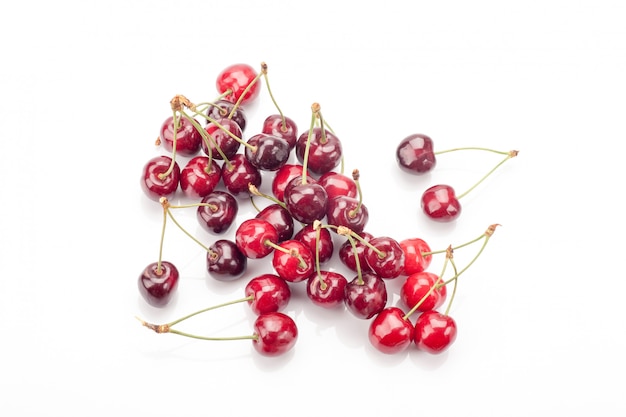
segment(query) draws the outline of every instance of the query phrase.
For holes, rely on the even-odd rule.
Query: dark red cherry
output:
[[[315,304],[322,307],[331,309],[339,306],[343,306],[344,302],[345,288],[347,284],[347,279],[340,273],[329,271],[319,271],[319,273],[314,273],[308,278],[306,289],[308,298]]]
[[[276,229],[278,233],[279,242],[281,242],[292,238],[294,233],[294,222],[292,217],[286,208],[276,203],[267,206],[254,217],[265,220],[272,224]]]
[[[449,348],[452,343],[456,340],[457,332],[457,326],[455,321],[450,316],[434,311],[429,311],[421,314],[416,321],[414,333],[414,341],[416,346],[421,350],[434,354],[438,354],[443,352]]]
[[[235,103],[243,96],[239,104],[243,105],[252,101],[258,97],[261,85],[258,81],[252,84],[258,74],[256,70],[250,65],[243,63],[236,63],[225,68],[217,75],[216,86],[218,93],[222,94],[227,93],[223,97],[224,99]],[[251,84],[250,88],[246,93],[245,90]]]
[[[194,156],[199,152],[202,140],[202,138],[199,132],[193,124],[187,119],[183,117],[178,117],[178,122],[179,124],[176,136],[176,153],[183,156]],[[165,120],[161,126],[159,136],[161,142],[166,151],[173,152],[174,128],[173,116],[170,116]]]
[[[295,235],[294,238],[304,243],[311,251],[315,257],[316,247],[319,252],[319,262],[323,263],[331,259],[334,249],[334,243],[331,235],[327,228],[319,228],[319,243],[316,243],[317,239],[317,233],[312,224],[304,225]]]
[[[395,278],[401,275],[404,267],[404,253],[398,242],[394,239],[386,236],[372,238],[369,243],[374,246],[382,256],[370,247],[366,247],[365,254],[366,260],[373,271],[382,278]]]
[[[375,316],[371,321],[368,333],[370,343],[378,350],[386,354],[394,354],[406,350],[413,340],[414,327],[409,318],[404,318],[404,313],[400,308],[394,307],[387,307]]]
[[[159,263],[155,262],[148,265],[143,271],[139,277],[138,282],[139,291],[143,298],[151,305],[155,307],[164,307],[169,303],[178,286],[179,278],[179,273],[176,267],[170,262],[162,261],[159,268]]]
[[[206,257],[207,269],[210,276],[220,281],[232,281],[238,279],[245,271],[247,267],[247,258],[241,252],[233,241],[225,239],[221,239],[214,242],[210,247]]]
[[[358,193],[357,187],[355,181],[351,178],[343,174],[334,171],[330,171],[320,176],[317,182],[324,187],[330,200],[337,196],[345,196],[355,198],[357,197]]]
[[[253,340],[253,345],[257,352],[265,356],[277,356],[283,354],[292,349],[296,342],[298,337],[298,332],[296,324],[292,318],[285,314],[280,312],[271,312],[259,315],[255,321],[254,326],[254,333],[256,337]]]
[[[265,119],[262,126],[262,133],[263,133],[279,137],[285,139],[289,145],[290,150],[294,148],[297,140],[298,130],[297,125],[294,120],[288,117],[283,117],[279,114],[272,114]]]
[[[373,317],[383,310],[386,306],[388,298],[386,285],[383,279],[373,273],[362,273],[362,282],[356,277],[348,283],[345,289],[345,303],[348,310],[356,317],[362,319],[369,319]]]
[[[219,148],[228,160],[232,159],[240,149],[242,141],[242,131],[239,125],[232,119],[223,118],[207,124],[204,128],[209,135],[208,144],[204,139],[202,142],[202,150],[206,155],[218,160],[224,160],[223,155],[216,149]]]
[[[307,224],[313,223],[316,220],[322,220],[326,215],[328,200],[326,192],[322,186],[307,179],[307,183],[303,184],[301,177],[295,177],[286,187],[284,193],[284,202],[287,209],[294,219],[302,223]]]
[[[187,197],[194,199],[200,199],[211,193],[217,186],[221,179],[221,168],[215,160],[210,162],[209,158],[204,156],[196,156],[189,160],[185,166],[181,171],[180,176],[180,185],[183,192]]]
[[[268,255],[272,252],[273,248],[265,242],[269,241],[277,245],[278,241],[278,233],[272,224],[265,220],[253,218],[245,220],[238,227],[235,234],[235,242],[240,251],[247,257],[253,259],[262,258]]]
[[[282,202],[284,201],[284,190],[291,180],[297,177],[301,177],[303,173],[303,166],[299,164],[286,164],[280,168],[274,175],[272,183],[272,192],[275,197]],[[309,177],[306,178],[310,179]]]
[[[355,238],[356,255],[349,240],[346,240],[339,248],[338,255],[341,262],[347,267],[353,271],[357,272],[356,260],[356,256],[358,256],[360,269],[363,273],[372,271],[365,257],[365,253],[366,245],[360,240]],[[367,232],[362,232],[358,235],[363,238],[368,243],[374,236]]]
[[[206,230],[215,234],[222,234],[226,232],[234,222],[238,212],[238,202],[229,192],[215,190],[201,200],[202,205],[198,206],[197,211],[197,218],[201,226]]]
[[[322,139],[322,131],[320,127],[315,127],[312,131],[307,165],[309,170],[315,174],[322,175],[333,170],[340,163],[342,156],[342,145],[339,138],[326,129],[325,134],[326,139]],[[303,163],[309,132],[307,131],[299,136],[295,149],[295,153],[299,162]]]
[[[249,183],[257,187],[257,188],[261,186],[262,178],[260,171],[247,160],[243,154],[239,153],[230,160],[231,166],[225,163],[222,167],[222,179],[225,186],[230,193],[237,197],[249,197]]]
[[[338,196],[329,200],[326,213],[327,223],[336,226],[344,226],[356,233],[361,233],[367,224],[369,219],[369,215],[367,207],[363,204],[359,204],[359,200],[356,198],[344,196]]]
[[[431,250],[428,244],[423,239],[417,238],[410,238],[400,241],[399,243],[405,254],[405,258],[403,275],[410,275],[417,272],[422,272],[428,268],[432,260],[432,254],[424,255],[424,253],[429,253]]]
[[[163,197],[169,198],[174,195],[179,186],[180,176],[180,169],[178,163],[174,161],[174,167],[168,176],[161,177],[169,170],[172,160],[169,156],[162,155],[152,158],[144,165],[141,180],[141,185],[143,190],[148,197],[156,201]]]
[[[422,312],[436,309],[443,304],[447,296],[447,290],[445,285],[438,286],[437,284],[442,283],[436,274],[427,271],[423,271],[409,275],[406,279],[401,288],[400,295],[400,299],[407,308],[412,309],[419,303],[422,302],[416,310]],[[435,289],[431,291],[434,286]]]
[[[287,283],[283,279],[276,275],[272,274],[262,274],[251,279],[247,284],[245,288],[245,297],[254,296],[252,300],[247,302],[253,312],[258,315],[278,311],[284,308],[290,300],[291,296],[291,290]]]
[[[461,206],[459,200],[456,198],[454,189],[448,185],[435,185],[435,186],[428,188],[423,194],[421,198],[421,205],[422,209],[427,216],[437,222],[450,222],[458,218],[461,212]]]
[[[396,159],[401,169],[412,174],[422,174],[431,171],[436,165],[436,157],[433,150],[433,142],[430,137],[422,134],[412,134],[402,140],[397,147],[396,152]]]
[[[253,136],[248,139],[247,143],[255,148],[254,150],[249,147],[245,147],[245,155],[252,165],[263,171],[276,171],[285,165],[290,155],[290,148],[288,142],[282,138],[262,133]]]
[[[315,262],[314,255],[306,245],[299,241],[294,239],[290,239],[280,243],[279,246],[288,252],[277,249],[274,250],[272,257],[272,265],[277,274],[286,281],[291,282],[300,282],[305,280],[314,272]]]
[[[247,117],[243,108],[239,105],[233,113],[233,109],[236,103],[227,100],[217,100],[216,102],[210,105],[207,110],[207,115],[210,119],[218,121],[225,118],[231,119],[239,125],[241,132],[244,132],[247,122]]]

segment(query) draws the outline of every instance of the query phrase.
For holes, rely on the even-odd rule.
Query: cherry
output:
[[[174,116],[170,116],[162,123],[159,134],[159,139],[166,150],[172,152],[173,150],[174,136],[176,136],[176,152],[181,155],[186,156],[195,156],[200,150],[202,139],[201,135],[191,121],[183,117],[177,117],[178,129],[176,135],[174,135],[175,128],[174,125]]]
[[[338,196],[345,196],[354,198],[357,197],[357,185],[353,179],[341,173],[331,171],[322,175],[318,178],[317,182],[324,187],[330,200]]]
[[[410,275],[417,272],[422,272],[428,268],[432,260],[431,250],[427,242],[419,238],[410,238],[400,241],[399,243],[405,255],[405,260],[404,264],[403,275]]]
[[[222,179],[225,186],[230,193],[237,197],[245,195],[246,197],[250,197],[249,190],[249,185],[251,184],[257,187],[261,186],[262,178],[260,171],[249,162],[243,154],[239,153],[232,158],[228,164],[226,161],[222,167]]]
[[[179,271],[171,262],[163,261],[151,263],[145,268],[139,277],[138,283],[139,291],[143,298],[151,305],[155,307],[164,307],[169,303],[178,286],[179,278]]]
[[[156,201],[163,197],[169,197],[173,196],[179,186],[180,178],[180,169],[178,163],[172,160],[169,156],[162,155],[151,158],[143,167],[143,174],[141,180],[141,185],[143,190],[148,197]]]
[[[356,260],[355,258],[358,257],[361,271],[366,272],[372,271],[372,270],[365,258],[366,243],[370,241],[373,237],[373,235],[367,232],[361,232],[359,235],[361,239],[355,239],[356,253],[352,246],[351,242],[347,239],[339,248],[338,255],[341,262],[352,271],[357,271]]]
[[[371,273],[363,273],[360,278],[359,275],[349,282],[345,288],[344,300],[347,308],[355,317],[362,319],[370,319],[380,312],[386,307],[388,296],[385,282],[378,275]]]
[[[181,171],[180,176],[180,186],[184,194],[190,198],[203,198],[212,192],[217,186],[221,179],[221,167],[215,161],[211,161],[208,157],[202,156],[196,156],[189,160],[185,166]]]
[[[309,276],[306,288],[308,298],[316,305],[326,308],[334,308],[338,306],[342,306],[344,302],[344,297],[347,280],[343,275],[337,272],[327,271],[320,271]]]
[[[447,294],[447,288],[435,273],[425,271],[414,273],[408,276],[401,287],[400,296],[401,301],[409,308],[414,308],[419,302],[420,306],[415,309],[418,311],[425,311],[434,310],[440,307],[445,301]]]
[[[436,157],[433,148],[433,142],[431,138],[423,134],[412,134],[402,140],[397,147],[396,152],[396,159],[401,169],[412,174],[423,174],[432,170],[436,165]]]
[[[235,242],[240,251],[247,257],[253,259],[262,258],[268,255],[273,251],[273,246],[267,244],[269,243],[277,244],[278,240],[278,233],[273,225],[267,221],[262,219],[253,218],[245,220],[240,224],[235,233]]]
[[[267,273],[269,274],[262,274],[251,279],[247,284],[245,288],[245,293],[246,297],[250,297],[248,303],[252,311],[258,315],[278,311],[284,308],[288,303],[291,297],[291,291],[289,286],[283,279],[276,275]]]
[[[367,262],[373,271],[378,274],[381,278],[397,278],[403,271],[405,255],[400,245],[395,239],[385,236],[377,237],[370,240],[365,251],[365,257]]]
[[[271,312],[259,315],[254,324],[254,329],[255,337],[253,340],[253,345],[256,351],[265,356],[276,356],[285,353],[295,346],[298,336],[298,332],[297,327],[293,319],[284,313],[278,312]]]
[[[245,150],[245,155],[252,165],[263,171],[276,171],[285,165],[290,155],[290,147],[286,140],[276,136],[269,135],[264,133],[260,133],[249,138],[248,145]]]
[[[329,201],[326,215],[328,224],[348,227],[356,233],[361,233],[367,224],[369,219],[369,215],[367,207],[359,202],[359,200],[355,198],[344,196],[337,196]]]
[[[328,200],[326,192],[322,186],[313,182],[303,182],[302,177],[296,177],[289,182],[285,188],[284,193],[284,200],[287,209],[295,220],[299,221],[305,224],[313,223],[314,221],[323,219],[326,215]]]
[[[413,341],[414,327],[410,320],[405,316],[403,311],[397,307],[386,307],[372,319],[369,328],[368,335],[370,343],[378,350],[386,354],[393,354],[398,353],[406,349]]]
[[[310,140],[310,149],[308,155],[308,168],[313,174],[322,175],[331,171],[340,164],[342,156],[342,146],[341,142],[337,136],[327,130],[322,134],[322,127],[314,127],[314,128],[301,134],[297,141],[294,149],[298,162],[303,163],[306,151],[306,145]]]
[[[209,120],[214,120],[219,121],[225,119],[229,119],[235,122],[239,125],[241,132],[244,132],[247,122],[247,117],[243,108],[239,106],[235,108],[235,103],[227,100],[217,100],[215,103],[209,104],[207,111],[207,116]],[[236,136],[241,137],[241,134]]]
[[[216,190],[205,196],[201,201],[201,205],[198,205],[197,212],[197,218],[201,226],[206,230],[215,234],[222,234],[226,232],[234,222],[238,212],[238,201],[229,193],[224,191]]]
[[[414,343],[419,349],[433,354],[438,354],[448,349],[451,344],[456,340],[457,332],[457,325],[453,318],[445,314],[433,310],[422,313],[416,320],[414,334]]]
[[[284,191],[286,187],[290,181],[297,177],[301,177],[303,173],[303,166],[299,164],[285,164],[275,172],[272,182],[272,192],[276,199],[284,203]],[[313,179],[308,177],[309,181],[316,182]]]
[[[319,262],[323,263],[331,259],[334,251],[334,243],[331,235],[327,228],[320,228],[316,229],[313,224],[307,224],[300,229],[295,235],[294,238],[302,242],[310,249],[313,254],[317,253],[319,257]],[[319,240],[318,237],[318,231],[319,233]]]
[[[238,279],[245,271],[247,267],[247,258],[239,249],[233,241],[225,239],[219,239],[212,244],[207,252],[206,258],[207,270],[210,276],[220,281],[232,281]]]
[[[292,238],[294,233],[294,222],[292,217],[286,208],[277,203],[275,203],[267,206],[254,217],[265,220],[272,224],[276,229],[278,233],[278,241],[281,242]]]
[[[461,213],[461,205],[455,194],[453,187],[441,184],[428,188],[423,194],[421,198],[421,207],[425,214],[430,218],[438,222],[450,222],[458,218]]]
[[[250,65],[242,63],[238,63],[229,66],[225,68],[217,75],[216,86],[218,92],[223,95],[223,99],[243,105],[252,101],[257,98],[260,93],[260,84],[256,83],[258,76],[257,71]]]
[[[212,139],[207,142],[202,140],[202,149],[205,154],[215,159],[222,160],[225,158],[229,160],[235,156],[241,147],[242,140],[242,129],[234,120],[226,118],[221,118],[208,123],[204,128],[206,132]],[[218,152],[218,147],[221,152]]]
[[[286,281],[291,282],[298,282],[306,280],[314,271],[314,257],[310,249],[303,243],[294,239],[284,241],[276,246],[272,258],[272,265],[277,274]]]
[[[277,114],[271,114],[263,121],[261,133],[269,134],[286,140],[289,145],[290,150],[294,148],[298,137],[298,129],[295,121],[288,117]]]

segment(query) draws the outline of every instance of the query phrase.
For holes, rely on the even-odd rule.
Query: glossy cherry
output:
[[[288,117],[283,117],[279,114],[271,114],[263,121],[262,128],[262,133],[272,135],[286,140],[289,145],[290,150],[294,148],[298,137],[298,130],[297,125],[294,120]]]
[[[323,270],[313,274],[308,278],[306,288],[308,298],[316,305],[329,309],[344,305],[345,288],[347,284],[347,279],[341,274],[337,272]]]
[[[447,296],[447,289],[446,285],[437,285],[442,283],[437,275],[431,272],[425,271],[414,273],[408,276],[401,287],[400,294],[400,299],[405,306],[412,309],[419,304],[415,311],[423,311],[435,310],[443,304]]]
[[[363,232],[363,231],[369,220],[369,213],[367,207],[358,200],[357,198],[345,196],[338,196],[328,201],[326,215],[327,223],[336,226],[345,226],[357,234]]]
[[[267,273],[259,275],[251,279],[247,284],[245,288],[245,294],[247,297],[252,296],[253,298],[248,301],[248,305],[254,313],[258,315],[282,310],[288,303],[291,297],[291,291],[289,286],[285,280],[274,274]]]
[[[186,196],[193,199],[201,199],[211,193],[217,186],[221,179],[221,168],[216,161],[210,161],[208,157],[204,156],[196,156],[189,160],[180,172],[180,185],[181,189]]]
[[[361,279],[357,276],[349,282],[345,288],[345,293],[344,298],[347,309],[356,317],[362,319],[370,319],[382,311],[386,306],[388,298],[387,289],[384,280],[374,273],[362,273]]]
[[[344,196],[356,198],[358,194],[356,183],[353,179],[341,173],[331,171],[322,175],[318,178],[317,182],[324,187],[330,200],[338,196]]]
[[[225,239],[219,239],[210,245],[206,258],[207,270],[210,276],[219,281],[232,281],[241,277],[246,270],[247,266],[247,258],[239,249],[233,241]]]
[[[343,154],[342,144],[338,137],[326,129],[325,132],[325,140],[322,136],[322,128],[316,127],[311,130],[310,146],[307,165],[309,170],[315,174],[322,175],[332,170],[339,165]],[[294,149],[298,162],[303,163],[309,134],[309,130],[300,135]]]
[[[280,249],[276,248],[273,253],[272,258],[272,265],[277,274],[286,281],[291,282],[298,282],[306,280],[314,271],[315,261],[314,255],[306,245],[299,241],[294,239],[290,239],[282,242],[278,245]]]
[[[179,271],[171,262],[163,261],[150,263],[141,273],[138,280],[138,285],[139,291],[143,298],[151,305],[155,307],[163,307],[167,305],[175,293],[178,286],[179,278]]]
[[[169,171],[172,163],[171,157],[163,155],[151,158],[143,167],[141,181],[141,186],[145,194],[150,198],[157,201],[162,197],[170,198],[178,190],[180,179],[180,169],[178,163],[174,161],[173,168],[167,176],[162,176]]]
[[[378,350],[386,354],[395,354],[407,349],[413,340],[414,330],[414,326],[401,309],[397,307],[386,307],[372,319],[368,333],[370,343]]]
[[[421,272],[425,270],[429,267],[432,260],[431,248],[426,241],[420,238],[408,238],[400,241],[399,243],[405,255],[405,259],[403,271],[403,275],[410,275],[417,272]]]
[[[413,134],[404,138],[399,144],[396,149],[396,159],[399,166],[403,171],[415,174],[423,174],[432,170],[436,165],[436,157],[433,148],[433,141],[429,136],[422,134]]]
[[[332,236],[327,228],[319,228],[319,243],[317,243],[317,232],[312,224],[309,224],[302,227],[294,236],[294,238],[302,242],[310,249],[315,257],[316,247],[319,254],[319,262],[323,263],[331,259],[334,252],[334,244]]]
[[[273,247],[267,244],[267,241],[278,244],[278,234],[274,226],[267,221],[262,219],[252,218],[243,221],[238,227],[235,233],[235,242],[240,251],[247,257],[253,259],[262,258],[268,255],[273,251]]]
[[[201,226],[206,230],[215,234],[222,234],[229,230],[230,226],[234,223],[238,212],[238,201],[228,192],[219,190],[215,190],[200,200],[203,205],[199,205],[196,211],[198,220]]]
[[[452,343],[456,340],[457,332],[457,326],[455,321],[449,316],[432,310],[422,313],[416,320],[414,334],[414,343],[419,349],[433,354],[438,354],[443,352],[449,348]]]
[[[311,181],[303,183],[301,177],[296,177],[289,182],[286,187],[284,193],[284,202],[287,209],[295,220],[308,224],[312,223],[316,220],[322,220],[326,215],[328,200],[326,192],[322,186]]]
[[[278,201],[284,202],[284,191],[286,187],[290,181],[297,177],[301,177],[303,173],[303,166],[299,164],[288,164],[283,165],[280,169],[275,172],[272,182],[272,192]],[[307,176],[309,182],[316,182],[313,178]]]
[[[393,238],[385,236],[372,238],[369,242],[370,245],[376,248],[376,251],[369,246],[365,249],[365,257],[367,262],[373,271],[382,278],[386,278],[391,279],[400,276],[404,267],[404,261],[405,255],[399,243]]]
[[[253,345],[256,351],[265,356],[275,356],[283,354],[292,349],[296,342],[298,337],[298,330],[295,322],[292,318],[285,314],[280,312],[271,312],[259,315],[255,321],[254,326],[254,331],[255,337],[253,340]]]
[[[243,63],[237,63],[224,68],[218,75],[216,81],[216,87],[219,94],[226,94],[222,97],[226,100],[237,103],[241,97],[240,105],[244,105],[254,100],[259,96],[261,84],[257,82],[254,82],[258,75],[257,71],[250,65]],[[247,92],[244,91],[251,85]]]
[[[178,122],[178,129],[176,135],[176,150],[177,154],[188,157],[197,155],[200,150],[202,138],[199,132],[193,124],[187,118],[183,117],[177,116]],[[172,152],[173,150],[174,132],[174,121],[173,116],[170,116],[162,123],[159,134],[159,138],[162,145],[167,151]]]
[[[207,124],[204,128],[207,133],[212,139],[208,139],[208,144],[203,139],[201,146],[203,151],[206,155],[218,160],[223,160],[224,156],[229,160],[235,156],[239,150],[243,141],[242,136],[242,131],[240,127],[234,120],[226,118],[221,118]],[[221,149],[221,154],[217,149]]]
[[[341,262],[352,271],[357,271],[356,258],[358,255],[360,268],[363,273],[372,271],[365,257],[366,244],[361,241],[369,242],[374,236],[367,232],[362,232],[358,234],[362,239],[355,239],[356,254],[350,241],[348,240],[341,244],[338,251],[338,256]]]
[[[286,164],[290,154],[290,146],[286,140],[276,136],[260,133],[249,138],[247,143],[255,148],[245,147],[245,155],[252,165],[263,171],[276,171]]]
[[[216,121],[227,118],[232,120],[239,125],[241,132],[245,131],[245,128],[247,124],[247,117],[245,111],[241,106],[235,107],[235,103],[227,100],[219,100],[209,105],[207,112],[207,116],[211,119]]]
[[[261,187],[262,177],[260,171],[250,163],[244,155],[239,153],[230,160],[230,165],[225,163],[222,167],[222,179],[225,186],[230,193],[237,197],[250,197],[249,186],[251,184],[257,187]]]
[[[421,201],[421,208],[428,217],[437,222],[451,222],[458,218],[461,212],[461,205],[455,194],[455,190],[451,186],[441,184],[430,187],[422,194]]]
[[[292,238],[294,234],[294,221],[288,210],[279,204],[275,203],[267,206],[257,213],[256,218],[265,220],[272,224],[276,229],[278,233],[278,241],[281,242]]]

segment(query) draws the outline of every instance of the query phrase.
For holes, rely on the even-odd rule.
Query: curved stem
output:
[[[170,329],[168,333],[171,333],[190,338],[212,341],[221,341],[244,340],[257,340],[259,335],[250,335],[234,337],[209,337],[192,334],[187,333],[174,329]]]
[[[439,155],[442,154],[447,153],[464,150],[477,150],[490,152],[503,155],[509,154],[509,152],[495,150],[493,149],[481,147],[460,147],[458,148],[453,148],[441,151],[434,152],[435,155]]]
[[[465,267],[444,283],[446,285],[450,283],[453,280],[459,277],[463,273],[468,270],[471,266],[478,258],[482,253],[485,248],[497,225],[491,225],[485,234],[483,235],[484,241],[481,247],[478,252],[474,257]]]
[[[445,312],[446,317],[448,315],[453,301],[456,294],[458,280],[459,279],[455,278],[452,292]],[[453,259],[450,259],[450,262],[454,270],[455,276],[458,277],[458,273],[456,265]]]
[[[362,193],[359,180],[360,176],[360,173],[358,169],[354,169],[352,173],[353,181],[354,181],[357,188],[358,196],[358,203],[356,207],[348,212],[348,216],[351,218],[354,218],[360,209],[362,205]]]
[[[358,251],[355,240],[351,235],[348,235],[347,237],[352,247],[353,252],[355,259],[355,267],[357,274],[357,284],[359,285],[363,285],[364,283],[362,276],[362,272],[361,268],[360,261],[358,254]]]
[[[262,68],[264,68],[263,75],[265,81],[265,85],[269,94],[270,97],[281,118],[282,122],[282,128],[281,126],[282,131],[286,131],[286,128],[287,130],[285,118],[282,111],[281,110],[276,101],[271,90],[267,74],[267,65],[264,63],[262,63]]]
[[[167,326],[171,327],[183,321],[200,314],[209,311],[235,304],[254,300],[254,294],[246,297],[234,300],[224,303],[212,306],[199,310],[168,323],[167,322]]]
[[[167,212],[167,213],[171,219],[177,226],[177,227],[182,231],[190,238],[199,245],[205,250],[210,253],[212,253],[211,249],[198,240],[195,236],[188,232],[185,228],[180,225],[171,212],[168,207]]]
[[[305,145],[305,149],[303,157],[303,163],[302,184],[306,184],[307,182],[308,161],[310,149],[310,144],[312,136],[316,118],[316,114],[313,109],[310,126],[308,133],[307,141]],[[317,103],[313,103],[312,108],[314,108]]]
[[[266,66],[264,70],[263,66],[265,65],[263,62],[262,67],[262,71],[258,74],[256,76],[246,87],[243,91],[238,99],[234,105],[228,117],[231,120],[237,108],[239,108],[241,104],[245,97],[252,87],[259,79],[266,70]]]
[[[466,195],[479,185],[481,183],[499,167],[511,158],[517,156],[517,151],[510,151],[512,152],[508,152],[506,157],[501,161],[484,176],[476,183],[470,188],[463,193],[459,195],[457,195],[457,199],[461,199],[462,197]]]
[[[157,271],[156,269],[157,274],[162,274],[162,257],[164,241],[165,232],[167,220],[167,207],[168,203],[167,198],[161,196],[160,202],[162,206],[163,210],[163,219],[161,233],[158,259],[157,266]]]
[[[173,109],[173,123],[174,127],[173,136],[173,146],[171,154],[171,162],[168,170],[158,175],[160,179],[164,179],[171,174],[173,170],[176,163],[177,141],[177,134],[179,127],[179,120],[177,116],[177,112]]]

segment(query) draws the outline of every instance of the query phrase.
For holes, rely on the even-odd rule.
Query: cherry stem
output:
[[[316,270],[320,284],[320,290],[325,291],[328,284],[324,280],[321,273],[320,262],[320,255],[319,257],[320,250],[319,245],[320,241],[321,227],[321,223],[319,220],[315,220],[313,224],[313,228],[316,233],[315,248],[315,254]]]
[[[166,206],[168,198],[164,197],[159,198],[163,208],[163,218],[161,234],[160,241],[159,253],[156,272],[159,276],[162,272],[162,257],[164,241],[165,232],[167,220],[167,210]]]
[[[310,149],[310,144],[316,119],[314,107],[319,107],[319,104],[313,102],[312,109],[312,116],[310,126],[308,133],[307,140],[305,145],[305,149],[303,157],[303,165],[302,184],[307,184],[307,179],[308,161]]]
[[[249,182],[248,187],[249,192],[251,195],[251,200],[256,209],[256,206],[253,200],[252,201],[252,196],[257,196],[265,198],[277,204],[286,209],[286,204],[283,202],[274,197],[267,194],[261,193],[255,185]],[[256,210],[260,211],[258,208]]]
[[[462,197],[466,195],[470,192],[486,179],[489,176],[498,168],[508,160],[518,155],[518,151],[514,150],[507,153],[506,152],[506,157],[501,161],[484,176],[476,183],[469,189],[463,193],[457,196],[457,199],[461,199]]]
[[[181,231],[182,231],[190,238],[204,249],[210,254],[213,255],[214,253],[210,248],[206,246],[202,243],[193,235],[186,230],[175,218],[172,213],[170,209],[172,207],[166,197],[162,197],[160,200],[165,212]],[[175,206],[172,208],[177,208],[192,207],[200,205],[209,205],[205,203],[196,203],[198,204],[193,204],[186,206]]]
[[[368,247],[376,253],[380,259],[384,259],[387,255],[387,253],[377,248],[368,241],[347,227],[343,226],[329,226],[335,228],[338,235],[347,236],[351,236],[359,240],[360,242]]]
[[[268,239],[264,241],[264,245],[271,247],[276,250],[278,250],[291,256],[298,259],[300,268],[306,268],[306,263],[303,258],[301,254],[295,248],[289,249],[282,246],[271,241]]]
[[[263,74],[267,72],[267,66],[265,63],[261,63],[262,69],[260,73],[256,75],[256,76],[246,87],[243,91],[233,107],[228,117],[231,120],[236,110],[240,105],[246,95],[250,90],[254,84],[258,81]]]
[[[360,173],[358,169],[354,169],[352,173],[352,177],[356,185],[359,199],[358,198],[358,203],[356,207],[352,210],[347,213],[350,218],[354,218],[360,209],[362,205],[362,193],[359,180],[360,176]]]
[[[444,313],[446,316],[449,315],[450,308],[456,294],[458,279],[455,278],[454,281],[453,289],[448,303],[445,313]],[[458,271],[455,263],[453,259],[451,258],[450,257],[450,262],[454,270],[455,276],[459,277],[458,276]]]
[[[439,155],[442,154],[447,153],[464,150],[477,150],[490,152],[498,154],[505,155],[509,154],[510,152],[505,151],[501,151],[488,148],[480,147],[460,147],[458,148],[453,148],[441,151],[434,152],[435,155]]]
[[[269,80],[267,74],[267,64],[264,62],[261,63],[262,70],[262,74],[264,78],[266,87],[270,97],[281,118],[282,122],[281,130],[286,133],[287,128],[286,124],[286,120],[283,113],[277,103],[274,97],[270,87]]]
[[[473,263],[477,260],[484,250],[489,240],[493,234],[498,224],[494,224],[489,226],[489,227],[482,237],[484,240],[482,245],[478,252],[474,257],[464,268],[459,271],[451,278],[444,282],[444,286],[448,284],[457,278],[463,273],[469,269]]]
[[[321,113],[321,109],[319,104],[315,103],[312,108],[314,114],[319,121],[320,125],[321,135],[320,142],[321,144],[325,144],[327,143],[326,130],[325,123]]]
[[[452,247],[453,250],[457,250],[466,246],[468,246],[482,239],[483,238],[485,233],[482,233],[481,235],[476,238],[457,246]],[[446,249],[434,251],[424,252],[420,252],[423,257],[425,256],[438,254],[442,253],[446,253],[448,251],[448,247]]]
[[[358,254],[358,250],[357,248],[355,239],[350,235],[347,236],[347,237],[352,247],[352,249],[355,259],[355,267],[357,274],[357,284],[359,285],[363,285],[364,283],[362,276],[362,272],[361,268],[360,261]]]
[[[171,161],[170,165],[166,171],[158,175],[161,181],[171,174],[174,168],[176,162],[177,142],[177,134],[179,127],[179,121],[176,110],[173,110],[173,119],[174,129],[172,143],[173,141],[173,148],[171,154]]]
[[[417,310],[421,305],[432,293],[439,285],[445,272],[448,263],[452,257],[453,252],[451,247],[449,247],[447,253],[446,259],[443,265],[442,270],[440,274],[437,279],[429,289],[428,291],[403,317],[405,320]]]

